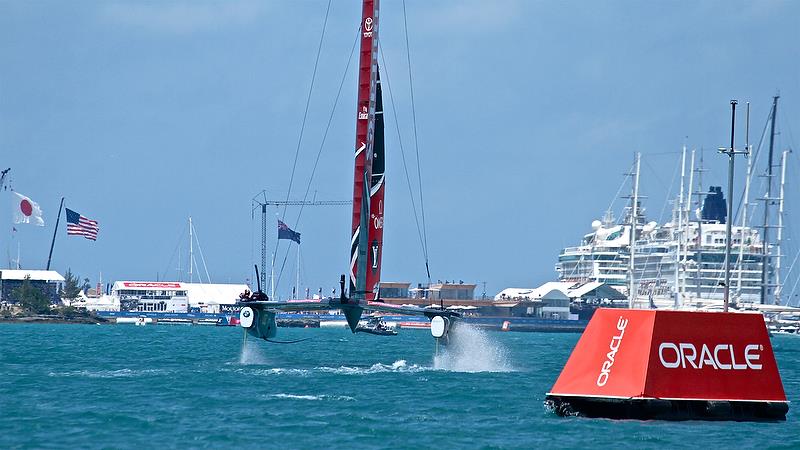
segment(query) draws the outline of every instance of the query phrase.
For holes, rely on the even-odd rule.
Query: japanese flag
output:
[[[44,221],[42,217],[42,212],[38,204],[27,197],[16,192],[14,192],[17,198],[17,203],[14,210],[14,223],[31,223],[38,226],[44,226]]]

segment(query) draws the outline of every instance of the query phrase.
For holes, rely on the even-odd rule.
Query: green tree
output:
[[[31,284],[30,276],[26,276],[21,286],[12,291],[12,298],[18,301],[21,307],[26,310],[33,313],[42,314],[50,312],[50,300],[42,291]]]
[[[72,273],[69,267],[65,275],[65,282],[64,287],[60,293],[61,298],[66,299],[74,299],[78,297],[83,287],[80,283],[80,277],[77,275]]]

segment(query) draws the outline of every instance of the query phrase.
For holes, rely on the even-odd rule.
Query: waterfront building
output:
[[[120,310],[150,312],[173,312],[180,313],[193,312],[218,313],[227,305],[233,305],[238,301],[239,295],[250,288],[245,284],[226,284],[132,281],[118,281],[113,284],[110,295],[111,299],[110,304],[118,304]]]
[[[29,278],[31,285],[40,290],[55,304],[60,303],[60,298],[59,293],[63,290],[65,282],[65,278],[56,271],[48,270],[34,270],[2,269],[0,272],[0,303],[16,303],[19,301],[13,297],[13,291],[22,285],[27,277]]]
[[[387,303],[419,305],[425,306],[432,304],[456,305],[460,304],[471,305],[476,302],[474,291],[477,285],[462,282],[437,281],[437,283],[425,284],[420,283],[415,287],[411,289],[411,283],[405,282],[382,282],[379,285],[381,299]]]

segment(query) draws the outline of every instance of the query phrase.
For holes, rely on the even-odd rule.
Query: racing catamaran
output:
[[[277,301],[268,299],[259,283],[258,292],[241,299],[240,322],[247,334],[269,341],[277,334],[276,313],[284,311],[302,311],[340,309],[345,316],[350,330],[355,333],[364,310],[414,315],[423,315],[431,320],[431,332],[438,342],[446,344],[451,327],[460,314],[432,307],[426,308],[394,305],[382,302],[378,291],[381,269],[384,215],[385,161],[383,108],[379,72],[377,63],[379,0],[363,0],[360,40],[353,204],[350,266],[349,271],[349,295],[345,293],[345,274],[340,278],[340,296],[322,299]]]

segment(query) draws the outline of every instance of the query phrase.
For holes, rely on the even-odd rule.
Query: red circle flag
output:
[[[31,216],[33,211],[33,207],[28,199],[22,199],[20,203],[20,208],[22,213],[26,216]]]

